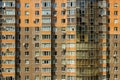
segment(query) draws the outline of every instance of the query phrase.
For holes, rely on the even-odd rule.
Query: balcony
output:
[[[107,3],[106,1],[99,1],[98,4],[99,7],[102,8],[106,8],[108,4]]]
[[[13,18],[14,19],[10,18],[3,18],[5,19],[0,19],[0,24],[15,24],[15,19]]]
[[[4,7],[2,8],[7,7],[15,7],[15,2],[13,1],[9,2],[1,2],[0,7]]]

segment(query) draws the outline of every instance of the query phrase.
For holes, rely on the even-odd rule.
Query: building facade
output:
[[[16,43],[15,38],[15,0],[11,0],[7,1],[0,1],[0,80],[15,80],[15,46],[16,45],[15,41]]]
[[[119,80],[119,73],[120,75],[119,66],[119,52],[120,48],[119,37],[119,27],[120,21],[119,23],[120,16],[119,12],[120,8],[120,0],[0,0],[0,42],[1,40],[0,47],[0,64],[1,62],[0,69],[0,80]]]

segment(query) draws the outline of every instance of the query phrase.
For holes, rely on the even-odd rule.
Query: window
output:
[[[67,72],[75,72],[76,71],[75,68],[67,68]]]
[[[35,43],[35,48],[38,48],[39,47],[39,43]]]
[[[30,80],[28,74],[26,77],[25,75],[25,80]]]
[[[67,62],[67,64],[75,64],[75,60],[73,59],[68,59]]]
[[[35,31],[38,32],[40,30],[39,27],[35,27]]]
[[[28,32],[29,31],[29,27],[25,27],[25,31]]]
[[[66,70],[66,67],[62,67],[61,70],[63,72],[67,71]]]
[[[70,9],[72,10],[67,10],[67,14],[70,15],[75,15],[75,10]]]
[[[35,67],[35,72],[39,72],[39,67]]]
[[[63,50],[61,52],[62,56],[65,56],[66,54],[66,49],[62,47]]]
[[[54,43],[54,47],[53,45],[54,48],[57,47],[57,43]]]
[[[35,35],[33,39],[34,41],[38,41],[39,39],[39,35]]]
[[[10,23],[15,23],[15,19],[13,18],[7,18],[4,20],[5,19],[1,19],[1,22]]]
[[[34,22],[35,24],[39,23],[39,19],[35,19]]]
[[[20,35],[21,34],[17,35],[16,39],[19,40],[20,40]],[[14,37],[13,38],[14,40]]]
[[[17,8],[20,8],[21,6],[21,4],[19,3],[17,3]]]
[[[39,11],[35,11],[35,15],[38,16],[39,15]]]
[[[42,39],[50,39],[51,37],[49,34],[47,35],[42,35]]]
[[[6,10],[5,14],[6,12],[6,15],[15,15],[15,10]],[[18,10],[17,12],[19,12]]]
[[[73,76],[69,76],[68,75],[67,80],[75,80],[75,77]]]
[[[61,62],[62,64],[66,64],[66,60],[64,59],[62,59]]]
[[[68,36],[68,39],[75,39],[75,35],[70,34],[66,36]]]
[[[117,51],[114,51],[114,55],[112,56],[116,57],[118,53]]]
[[[25,67],[25,72],[28,72],[29,71],[29,67]]]
[[[51,7],[51,2],[42,2],[42,7]]]
[[[57,3],[53,3],[52,6],[54,8],[58,7],[57,6]]]
[[[118,71],[118,67],[116,65],[114,68],[114,71]]]
[[[39,64],[40,60],[37,58],[35,58],[35,64]]]
[[[57,22],[57,18],[53,18],[53,23],[56,23]]]
[[[67,29],[67,31],[74,31],[75,30],[75,26],[68,26]]]
[[[29,51],[26,51],[25,54],[25,56],[28,56],[29,55]]]
[[[17,15],[20,16],[21,14],[21,12],[19,11],[17,11]],[[6,14],[8,14],[7,12]]]
[[[42,10],[42,15],[51,15],[51,10]]]
[[[66,76],[64,75],[61,76],[62,80],[66,80]]]
[[[118,74],[114,75],[114,77],[115,79],[119,77],[116,75]]]
[[[42,23],[51,23],[51,18],[42,18]]]
[[[53,55],[57,55],[57,51],[56,50],[53,54]]]
[[[67,51],[66,55],[67,54],[69,56],[75,56],[75,51]]]
[[[62,49],[65,49],[66,48],[66,44],[64,43],[62,43]]]
[[[75,46],[75,43],[67,43],[67,47],[72,48],[76,47]]]
[[[51,27],[49,26],[42,26],[42,31],[51,31]]]
[[[51,76],[42,76],[42,80],[51,80]]]
[[[35,3],[35,8],[39,8],[40,7],[39,3]]]
[[[39,51],[35,51],[35,56],[39,56],[40,54],[40,52]]]
[[[117,47],[119,45],[116,43],[114,43],[114,47]]]
[[[39,80],[39,75],[35,75],[35,79],[33,80]]]
[[[25,14],[26,16],[29,15],[29,11],[25,11]]]
[[[118,63],[119,62],[117,58],[114,58],[114,63]]]
[[[29,8],[30,4],[29,6],[29,3],[25,3],[25,8]]]
[[[53,64],[57,64],[57,59],[54,59],[53,62]]]
[[[61,15],[65,15],[67,13],[65,11],[61,11]]]
[[[118,35],[116,33],[114,36],[114,39],[117,39],[118,37]]]
[[[68,23],[75,23],[76,21],[76,19],[74,18],[69,18],[67,19]]]
[[[25,35],[25,40],[28,40],[29,39],[29,35]]]
[[[42,43],[42,48],[50,48],[51,46],[51,44],[49,43]]]
[[[29,64],[29,60],[27,58],[25,61],[25,64]]]
[[[118,27],[114,27],[114,31],[118,31]]]
[[[42,64],[51,64],[51,60],[42,60]]]
[[[67,2],[67,6],[70,7],[75,7],[76,3],[75,5],[75,2]]]
[[[53,39],[57,39],[57,35],[53,35]]]
[[[28,24],[29,23],[29,19],[25,19],[25,23]]]
[[[51,54],[51,52],[49,51],[42,51],[42,55],[45,56],[50,56]]]
[[[28,48],[29,47],[29,43],[24,43],[26,44],[23,44],[25,48]]]
[[[118,11],[114,11],[114,14],[115,16],[118,15]]]
[[[114,19],[114,23],[118,23],[118,19]]]
[[[65,23],[65,19],[63,19],[62,18],[61,23]]]
[[[53,72],[56,72],[57,71],[57,67],[54,67]]]
[[[61,38],[64,39],[65,39],[66,35],[61,35]]]
[[[51,72],[51,68],[42,68],[42,72]]]
[[[65,3],[62,3],[61,6],[62,8],[65,7]]]
[[[56,16],[57,15],[57,11],[53,11],[52,15]]]
[[[61,31],[65,31],[65,27],[63,27],[62,26]]]

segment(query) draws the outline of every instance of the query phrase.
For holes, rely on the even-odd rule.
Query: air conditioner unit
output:
[[[117,55],[113,55],[114,59],[116,56]]]
[[[25,46],[25,43],[23,43],[23,46]]]
[[[35,23],[36,23],[35,19],[34,22]]]
[[[35,36],[33,39],[36,41],[36,40]]]
[[[9,51],[9,48],[6,48],[6,51]]]

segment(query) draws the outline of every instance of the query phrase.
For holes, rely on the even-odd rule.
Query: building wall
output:
[[[2,0],[1,2],[0,0],[1,5],[0,3],[0,35],[1,33],[0,38],[0,79],[3,80],[7,80],[8,78],[14,80],[15,80],[15,35],[16,37],[15,32],[15,0],[7,0],[9,1]]]
[[[77,63],[76,68],[77,66],[77,80],[99,80],[99,77],[101,73],[100,74],[98,66],[102,66],[101,65],[98,60],[100,56],[99,57],[100,47],[97,45],[100,45],[99,40],[99,28],[98,30],[99,24],[99,20],[98,22],[99,17],[98,13],[97,13],[99,9],[98,8],[97,1],[83,0],[77,0],[77,17],[76,15],[77,19],[77,29],[76,33],[77,37],[76,51],[77,59],[76,57],[77,62],[75,63]],[[102,80],[101,78],[100,80]]]
[[[120,21],[119,23],[120,17],[119,11],[120,9],[120,1],[118,0],[116,0],[112,1],[114,0],[109,0],[110,5],[109,9],[110,13],[109,20],[110,18],[109,28],[110,26],[109,36],[110,34],[110,80],[114,80],[112,79],[116,80],[120,78],[119,75],[120,74],[119,69],[119,65],[120,67],[119,62],[119,55],[120,57],[119,52],[120,49],[119,44],[120,46],[119,40],[120,36],[119,33],[120,35],[119,29]]]
[[[17,79],[19,78],[23,80],[26,80],[27,78],[31,80],[38,80],[34,77],[37,76],[38,76],[39,80],[48,80],[46,79],[52,80],[56,80],[56,79],[60,80],[71,79],[75,79],[76,73],[76,27],[75,21],[76,23],[75,8],[75,1],[73,1],[74,6],[71,6],[70,3],[72,1],[68,1],[70,6],[67,6],[67,0],[61,0],[63,1],[57,0],[53,1],[49,0],[39,0],[33,1],[29,0],[25,1],[21,0],[18,0],[17,3],[20,4],[20,9],[18,6],[17,10],[19,14],[20,13],[21,14],[17,16],[18,23],[19,22],[21,23],[17,24],[18,31],[17,33],[18,37],[17,39],[17,43],[21,45],[17,47],[18,54],[19,52],[20,54],[18,58],[17,57],[18,62],[20,62],[16,67],[20,68],[20,72],[17,72]],[[66,13],[71,9],[75,11],[70,15],[68,15],[72,12]],[[35,3],[39,4],[39,8],[35,8]],[[35,19],[39,19],[39,22],[34,23]],[[34,12],[37,11],[39,11],[39,15],[36,16],[35,14],[38,14]],[[25,23],[26,18],[27,19],[29,19],[29,23]],[[38,61],[39,59],[39,63],[35,63],[36,58]],[[40,46],[36,48],[34,44],[38,45]],[[35,51],[36,51],[40,52],[36,55]],[[35,68],[39,68],[39,70],[35,71]],[[43,12],[47,9],[48,13]],[[34,30],[37,29],[39,28],[38,32]],[[24,63],[28,60],[29,63]],[[25,8],[25,4],[27,5]],[[27,37],[28,35],[29,37],[28,39]],[[39,36],[39,40],[38,38],[37,36]],[[29,51],[29,55],[27,55],[28,53]],[[46,6],[46,7],[44,6],[45,4]],[[27,12],[27,14],[24,13]],[[48,29],[49,26],[49,31]],[[69,20],[69,24],[68,22]],[[28,45],[29,43],[29,47]]]
[[[50,41],[51,35],[51,23],[46,23],[46,25],[43,25],[42,22],[42,9],[45,7],[42,7],[42,2],[41,0],[33,1],[29,0],[25,1],[21,0],[17,2],[20,6],[19,10],[20,14],[18,17],[20,20],[20,24],[18,25],[20,28],[20,32],[18,34],[20,35],[20,39],[18,40],[20,44],[20,46],[21,47],[17,48],[20,52],[20,64],[18,65],[16,65],[20,67],[20,72],[18,74],[20,75],[20,79],[27,80],[27,79],[34,80],[38,79],[41,80],[44,78],[51,78],[51,39]],[[42,25],[44,26],[48,26],[50,29],[47,31],[42,31]],[[51,6],[49,7],[47,7],[46,10],[51,10]],[[46,18],[50,18],[51,21],[51,14],[46,17]],[[42,35],[46,35],[45,39],[42,39]],[[45,43],[49,43],[49,47],[48,45],[47,48]],[[49,0],[46,1],[51,3],[51,1]],[[49,37],[49,38],[47,37],[48,35]],[[46,2],[45,0],[44,2]],[[46,70],[43,70],[44,69]]]
[[[7,0],[2,0],[0,3],[0,32],[1,33],[0,38],[1,43],[0,44],[0,72],[2,72],[0,78],[2,80],[12,79],[13,80],[57,80],[114,80],[112,79],[118,80],[119,78],[119,24],[120,26],[119,19],[119,10],[120,0],[88,0],[90,1],[84,0],[16,0],[16,9],[15,6],[15,1],[13,0],[5,1]]]

